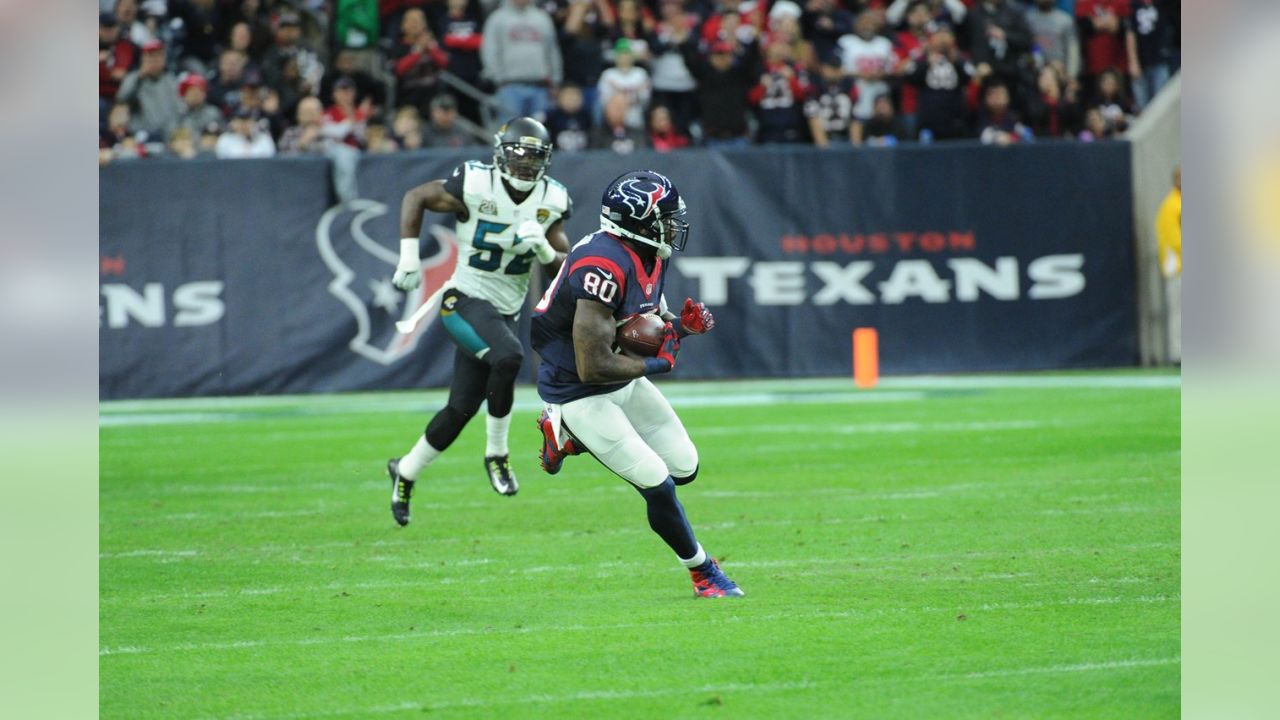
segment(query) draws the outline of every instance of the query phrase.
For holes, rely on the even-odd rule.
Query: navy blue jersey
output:
[[[664,261],[656,258],[651,272],[646,272],[641,259],[635,251],[608,233],[600,231],[583,239],[572,248],[556,277],[534,310],[531,332],[532,346],[541,358],[538,379],[538,391],[543,400],[552,403],[564,403],[584,397],[611,392],[625,386],[629,381],[610,384],[585,384],[578,377],[573,344],[573,324],[577,301],[583,299],[599,302],[610,308],[615,319],[620,321],[632,315],[659,311],[664,283]]]

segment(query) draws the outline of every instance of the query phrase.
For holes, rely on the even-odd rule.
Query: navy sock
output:
[[[677,477],[673,475],[671,477],[675,485],[680,486],[688,484],[694,481],[698,475],[699,467],[695,466],[694,470],[686,477]]]
[[[698,553],[698,545],[683,508],[676,496],[675,485],[670,476],[664,482],[654,487],[638,489],[647,502],[648,518],[651,527],[671,548],[679,558],[686,559],[692,558]]]

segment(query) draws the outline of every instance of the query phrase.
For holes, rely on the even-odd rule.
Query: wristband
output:
[[[402,238],[400,241],[400,264],[403,266],[415,266],[420,262],[419,251],[419,239],[415,237],[413,238]]]
[[[644,359],[645,371],[645,375],[659,374],[669,372],[673,369],[670,363],[666,360],[660,358],[652,357]]]
[[[533,250],[536,257],[540,263],[545,264],[549,263],[555,260],[557,253],[555,249],[549,244],[551,243],[544,241],[535,245]]]
[[[678,314],[669,321],[676,333],[678,337],[683,338],[690,334],[684,329],[681,318]]]

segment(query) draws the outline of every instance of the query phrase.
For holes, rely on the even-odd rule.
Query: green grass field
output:
[[[475,422],[419,483],[412,525],[401,530],[391,521],[383,463],[406,449],[443,396],[437,392],[289,398],[103,404],[100,436],[100,708],[106,718],[677,718],[985,718],[1178,717],[1180,678],[1180,387],[1177,375],[1127,372],[889,380],[873,392],[854,392],[847,381],[663,385],[700,449],[703,471],[680,495],[701,541],[748,594],[743,600],[694,600],[686,572],[646,524],[642,498],[588,457],[571,458],[556,478],[536,469],[535,395],[521,388],[513,430],[513,454],[523,490],[510,500],[492,493],[482,471],[483,422]]]

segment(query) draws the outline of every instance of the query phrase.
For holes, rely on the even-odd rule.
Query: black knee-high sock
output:
[[[497,359],[492,365],[486,389],[486,394],[488,413],[495,417],[505,417],[510,413],[513,404],[514,384],[522,362],[522,355],[513,355]]]
[[[698,545],[693,531],[688,522],[683,508],[676,496],[675,484],[669,476],[664,482],[654,487],[638,489],[647,502],[648,518],[651,528],[667,543],[680,559],[691,559],[698,553]]]

